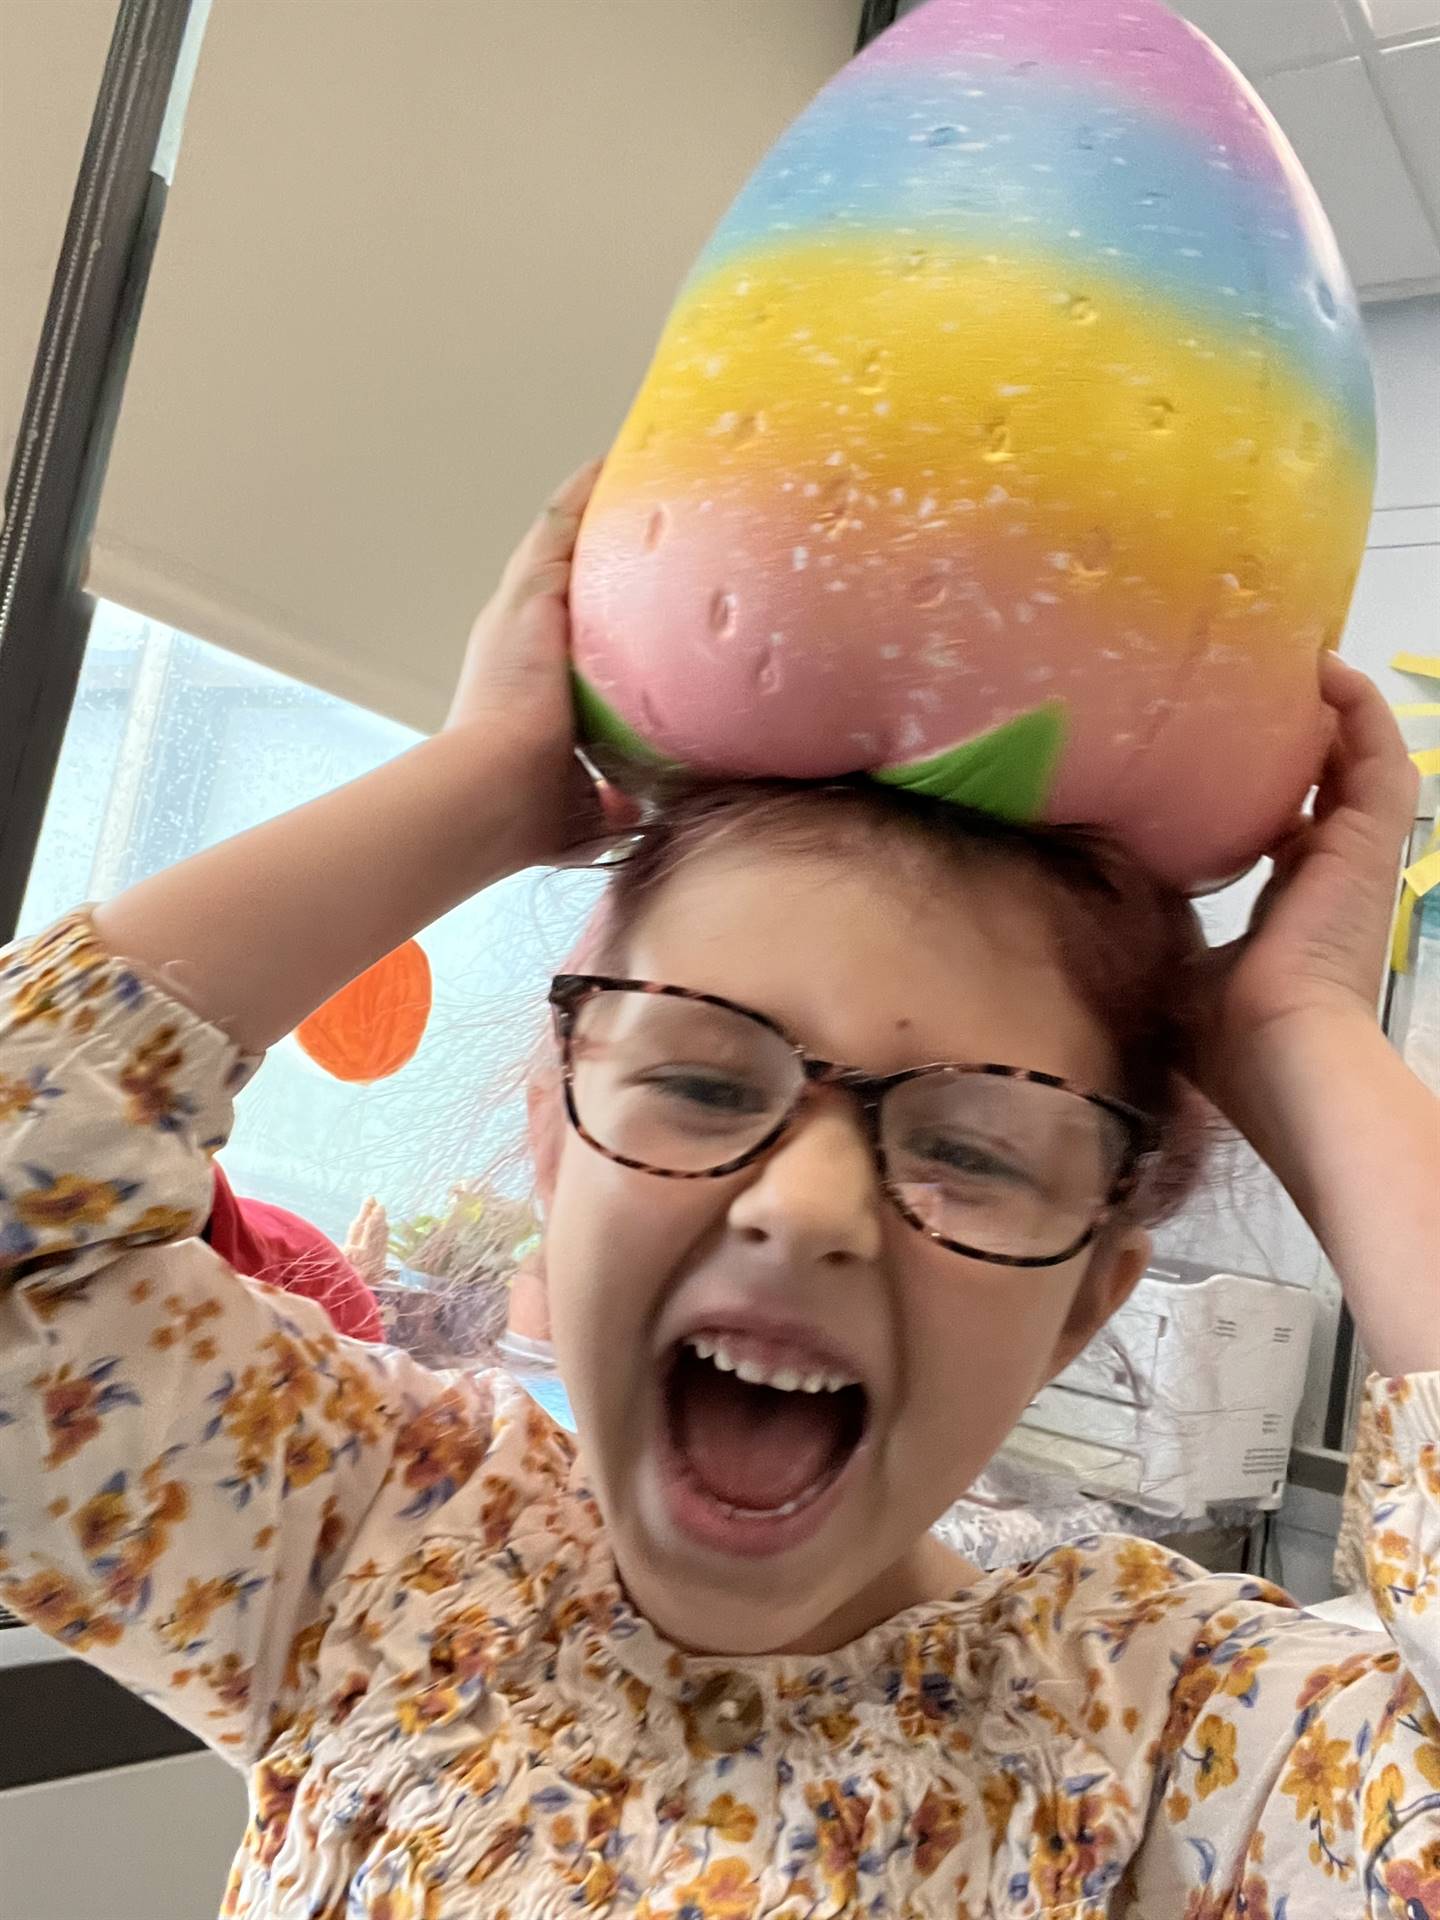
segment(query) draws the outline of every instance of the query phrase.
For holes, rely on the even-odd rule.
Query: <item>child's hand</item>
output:
[[[596,782],[576,755],[569,675],[569,581],[576,536],[601,464],[595,461],[581,468],[560,488],[514,552],[491,599],[474,624],[445,730],[454,733],[474,728],[478,757],[492,758],[499,747],[520,773],[513,800],[525,819],[534,862],[578,862],[596,853],[634,821],[634,811],[614,790]]]
[[[1329,653],[1321,661],[1321,688],[1336,722],[1312,817],[1299,820],[1274,851],[1275,870],[1254,910],[1246,936],[1210,954],[1203,982],[1209,1042],[1200,1070],[1203,1089],[1227,1108],[1261,1060],[1271,1040],[1335,1021],[1374,1020],[1385,967],[1401,850],[1413,823],[1419,782],[1394,718],[1377,689],[1364,675]]]
[[[1370,1364],[1388,1375],[1440,1366],[1440,1308],[1434,1252],[1440,1241],[1440,1104],[1387,1041],[1376,1018],[1402,845],[1413,823],[1418,783],[1392,714],[1366,677],[1328,656],[1322,663],[1322,689],[1335,718],[1334,737],[1310,820],[1299,822],[1276,852],[1276,869],[1243,939],[1211,954],[1203,981],[1208,1045],[1197,1076],[1203,1089],[1244,1133],[1287,1188],[1336,1270]]]
[[[99,936],[138,967],[152,969],[203,1018],[224,1028],[245,1051],[260,1052],[292,1029],[343,984],[474,893],[532,863],[585,860],[634,821],[629,803],[596,787],[575,755],[568,673],[568,578],[575,537],[595,474],[587,468],[569,482],[519,548],[489,606],[476,622],[447,727],[364,776],[137,884],[94,913]]]

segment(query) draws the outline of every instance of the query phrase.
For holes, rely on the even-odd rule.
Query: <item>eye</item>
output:
[[[951,1175],[975,1181],[991,1182],[1013,1186],[1033,1187],[1034,1183],[1028,1171],[1016,1161],[1005,1156],[989,1144],[972,1137],[932,1132],[912,1137],[906,1149],[915,1159],[927,1161]]]
[[[674,1066],[653,1069],[641,1077],[640,1084],[655,1091],[682,1106],[717,1117],[749,1117],[766,1112],[772,1104],[762,1088],[739,1077],[700,1067]]]

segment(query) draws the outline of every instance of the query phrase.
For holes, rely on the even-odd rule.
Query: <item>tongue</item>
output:
[[[765,1512],[785,1505],[807,1491],[831,1466],[842,1440],[842,1414],[837,1394],[788,1392],[747,1384],[703,1361],[686,1359],[677,1368],[674,1384],[677,1439],[692,1473],[713,1497],[735,1507]]]

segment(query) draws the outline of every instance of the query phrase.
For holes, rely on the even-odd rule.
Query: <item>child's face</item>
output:
[[[1072,1356],[1135,1282],[1146,1251],[1143,1235],[1109,1236],[1063,1265],[1025,1270],[985,1262],[938,1247],[900,1217],[879,1186],[858,1106],[847,1094],[823,1092],[767,1158],[720,1179],[668,1180],[612,1162],[566,1128],[549,1211],[545,1257],[554,1337],[588,1467],[632,1599],[665,1634],[691,1648],[729,1652],[833,1648],[916,1600],[939,1597],[959,1579],[927,1531],[989,1460],[1037,1388]],[[706,853],[665,884],[629,943],[620,969],[628,976],[722,995],[771,1016],[812,1054],[879,1074],[936,1062],[999,1062],[1052,1073],[1088,1089],[1119,1094],[1108,1037],[1065,982],[1042,912],[993,879],[920,885],[877,868],[746,849]],[[733,1352],[777,1352],[745,1345],[777,1334],[862,1380],[863,1434],[828,1490],[787,1517],[734,1522],[677,1459],[674,1371],[682,1337],[716,1327],[733,1331]],[[730,1470],[787,1484],[812,1411],[788,1404],[774,1428],[736,1418],[754,1450],[781,1446],[789,1460],[740,1459]],[[854,1434],[836,1415],[838,1458]]]

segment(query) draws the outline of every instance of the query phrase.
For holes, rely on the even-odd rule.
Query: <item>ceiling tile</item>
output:
[[[1361,0],[1375,37],[1384,40],[1403,35],[1440,29],[1440,0]]]
[[[1391,121],[1407,157],[1411,173],[1434,221],[1440,226],[1440,134],[1437,130],[1437,105],[1440,101],[1440,38],[1388,50],[1379,62],[1380,80]]]
[[[1212,39],[1249,75],[1333,59],[1351,51],[1351,41],[1338,0],[1178,0],[1178,10]]]
[[[1364,288],[1430,278],[1440,272],[1440,249],[1360,59],[1352,58],[1297,72],[1279,72],[1261,81],[1260,90],[1288,135],[1324,203],[1357,287]]]

